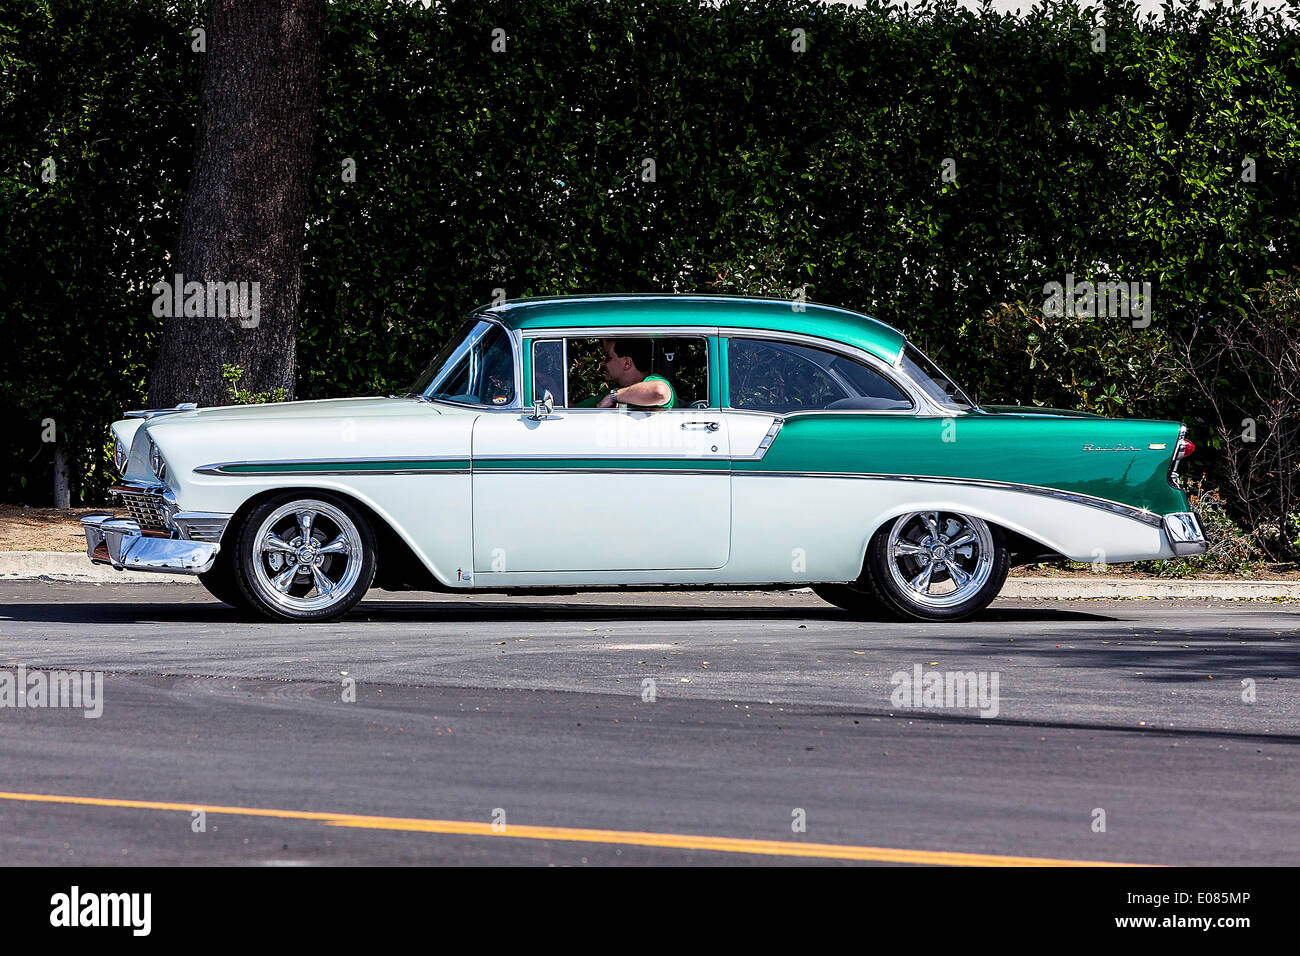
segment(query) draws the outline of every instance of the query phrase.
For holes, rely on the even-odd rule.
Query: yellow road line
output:
[[[327,826],[509,838],[627,845],[730,853],[934,865],[1005,867],[1082,866],[1089,867],[1135,866],[1139,864],[906,849],[664,833],[508,824],[500,830],[485,822],[357,815],[342,813],[240,807],[58,795],[0,792],[0,800],[181,812],[202,810],[206,813],[320,822]]]

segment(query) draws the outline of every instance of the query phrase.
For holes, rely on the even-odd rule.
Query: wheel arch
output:
[[[1065,554],[1048,542],[1032,534],[1022,526],[986,509],[949,501],[941,503],[912,503],[892,509],[879,518],[869,530],[860,544],[860,557],[859,566],[865,570],[868,546],[875,536],[903,515],[926,511],[946,511],[979,518],[1000,532],[1011,559],[1012,566],[1048,561],[1059,561],[1068,560]]]
[[[250,496],[234,512],[222,536],[223,548],[221,553],[233,556],[233,550],[223,545],[235,539],[248,515],[262,503],[272,498],[290,494],[319,495],[343,500],[356,509],[368,523],[375,537],[376,549],[376,569],[373,587],[383,590],[450,590],[429,570],[403,535],[372,505],[355,495],[335,488],[305,485],[264,489]]]

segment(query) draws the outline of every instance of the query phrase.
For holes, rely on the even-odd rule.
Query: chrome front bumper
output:
[[[1169,513],[1162,518],[1165,532],[1175,556],[1187,556],[1203,554],[1208,550],[1208,544],[1196,513]]]
[[[219,539],[230,516],[179,512],[172,518],[178,529],[174,534],[183,534],[187,537],[171,537],[156,532],[145,534],[134,519],[118,518],[108,513],[91,514],[81,519],[86,539],[87,554],[93,563],[110,565],[118,570],[189,574],[202,574],[210,570],[220,549],[219,540],[190,540],[193,529],[185,520],[191,515],[200,520],[206,532]]]

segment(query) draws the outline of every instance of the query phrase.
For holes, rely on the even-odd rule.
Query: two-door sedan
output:
[[[135,412],[110,426],[126,517],[98,514],[83,519],[90,560],[122,569],[195,574],[219,600],[277,619],[322,622],[348,612],[372,586],[393,590],[589,589],[616,586],[812,587],[823,599],[855,613],[937,621],[963,619],[990,604],[1013,564],[1056,559],[1112,563],[1202,553],[1207,544],[1176,473],[1191,445],[1178,422],[1110,419],[1058,410],[979,406],[897,330],[860,313],[810,302],[721,296],[606,295],[523,299],[475,310],[406,395]],[[640,358],[619,367],[656,385],[633,393],[659,396],[651,406],[620,404],[607,367],[614,351]]]

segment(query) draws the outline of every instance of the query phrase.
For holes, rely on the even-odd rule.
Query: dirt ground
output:
[[[22,506],[0,505],[0,551],[41,551],[72,552],[85,550],[85,540],[78,518],[91,513],[115,510],[111,508],[97,508],[68,510]]]
[[[84,550],[85,540],[79,522],[81,516],[99,511],[111,511],[125,515],[124,509],[117,507],[66,510],[22,506],[0,505],[0,551],[39,551],[74,552]],[[1276,570],[1260,569],[1246,576],[1212,573],[1197,574],[1198,579],[1248,580],[1300,580],[1300,571],[1280,569]],[[1012,577],[1092,577],[1092,570],[1077,570],[1031,565],[1012,569]],[[1149,573],[1135,572],[1127,565],[1112,565],[1103,573],[1117,577],[1152,578]]]

